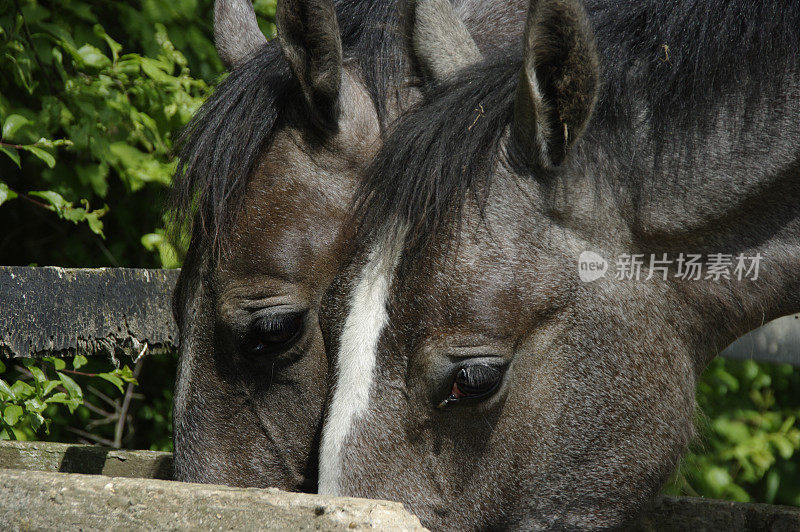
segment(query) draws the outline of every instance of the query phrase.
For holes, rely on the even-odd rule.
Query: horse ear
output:
[[[531,0],[527,17],[524,39],[524,59],[517,88],[512,127],[512,146],[530,163],[556,166],[563,162],[570,148],[582,133],[591,115],[597,96],[599,81],[599,63],[593,33],[583,8],[577,0]]]
[[[463,22],[454,10],[450,0],[410,0],[408,6],[408,15],[411,21],[410,29],[413,52],[424,77],[435,82],[444,81],[460,69],[480,61],[482,56],[477,46]]]
[[[278,0],[276,10],[276,21],[278,36],[284,55],[301,87],[305,101],[315,120],[325,127],[335,129],[339,114],[339,97],[342,73],[342,45],[333,0]]]
[[[216,0],[214,8],[214,30],[215,44],[220,57],[228,68],[233,68],[242,63],[256,51],[262,47],[267,41],[258,26],[251,0]]]

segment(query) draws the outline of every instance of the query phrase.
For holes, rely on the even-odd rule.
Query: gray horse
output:
[[[734,339],[763,322],[800,310],[800,3],[793,0],[621,0],[555,0],[531,0],[522,45],[483,53],[437,11],[443,2],[418,0],[412,32],[415,61],[429,77],[424,100],[401,118],[358,187],[354,220],[359,226],[350,257],[322,301],[321,324],[332,372],[320,452],[320,493],[400,500],[431,529],[540,529],[615,528],[628,524],[671,474],[693,433],[695,381],[713,356]]]

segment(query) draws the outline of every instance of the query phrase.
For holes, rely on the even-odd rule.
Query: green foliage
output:
[[[74,266],[178,266],[177,256],[164,236],[163,198],[175,167],[175,137],[211,92],[210,84],[222,75],[222,65],[214,49],[212,36],[213,0],[151,0],[95,2],[72,0],[0,0],[0,99],[0,225],[13,228],[0,243],[0,254],[9,258],[4,263]],[[261,27],[272,34],[275,0],[256,1]],[[80,226],[72,230],[53,221],[52,216]]]
[[[699,424],[701,435],[700,442],[684,460],[679,473],[666,491],[672,493],[697,494],[709,497],[743,501],[800,505],[800,429],[797,422],[800,417],[800,375],[787,365],[781,366],[716,359],[705,372],[698,386],[698,404],[704,416]]]
[[[35,439],[42,431],[49,435],[51,419],[58,413],[52,407],[58,405],[65,406],[71,415],[80,407],[84,405],[84,391],[73,377],[78,375],[110,382],[123,394],[125,383],[138,384],[130,369],[126,366],[105,372],[91,374],[77,370],[87,363],[86,357],[77,356],[72,359],[72,369],[67,369],[67,362],[62,359],[50,357],[38,362],[32,359],[22,359],[22,366],[17,370],[22,373],[10,384],[0,377],[0,439]],[[6,365],[0,361],[0,373],[6,373]]]

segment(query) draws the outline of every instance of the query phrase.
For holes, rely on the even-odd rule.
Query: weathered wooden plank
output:
[[[246,489],[145,479],[113,478],[98,476],[15,470],[0,470],[0,529],[12,531],[23,530],[82,530],[86,531],[127,530],[346,530],[374,528],[385,530],[424,530],[416,517],[406,512],[400,503],[384,501],[319,496],[284,492],[274,489]]]
[[[727,348],[721,355],[727,358],[743,360],[753,360],[759,362],[790,364],[796,367],[800,367],[800,315],[794,315],[775,320],[746,335]]]
[[[110,449],[96,446],[43,442],[0,441],[0,469],[22,469],[36,471],[93,474],[117,477],[162,479],[167,480],[172,478],[172,453],[142,450],[136,451]]]
[[[177,348],[178,334],[171,313],[171,294],[180,270],[144,270],[117,268],[109,269],[68,269],[52,267],[33,268],[0,266],[0,356],[12,357],[69,356],[77,353],[86,355],[123,352],[137,355],[147,342],[149,352],[162,352]],[[725,357],[775,363],[786,363],[800,367],[800,314],[774,321],[738,340],[721,354]]]
[[[98,269],[68,269],[53,267],[0,267],[0,356],[13,357],[59,356],[127,353],[133,355],[140,353],[146,343],[148,352],[162,352],[174,349],[178,341],[178,333],[171,314],[171,294],[180,270],[151,270],[116,268]]]

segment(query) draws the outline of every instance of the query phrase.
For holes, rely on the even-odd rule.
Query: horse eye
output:
[[[484,364],[480,363],[465,366],[459,369],[454,378],[449,397],[439,404],[439,408],[443,408],[448,405],[466,399],[482,399],[488,397],[496,391],[502,379],[503,373],[503,368],[494,364]]]
[[[286,350],[301,336],[304,329],[305,317],[305,312],[292,312],[264,317],[254,322],[251,326],[245,348],[246,353],[253,356],[260,356],[276,354]]]

